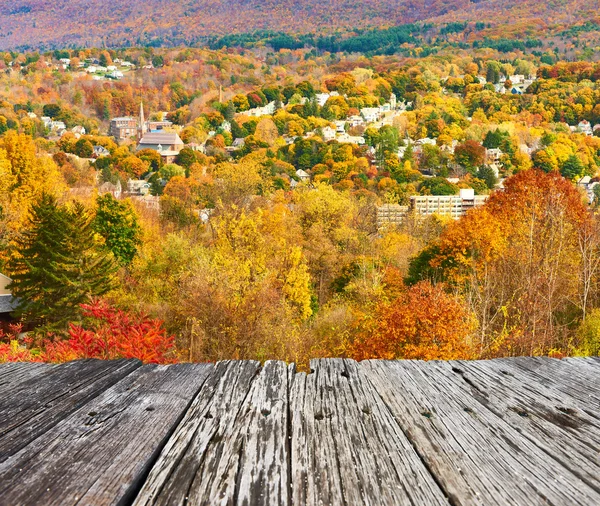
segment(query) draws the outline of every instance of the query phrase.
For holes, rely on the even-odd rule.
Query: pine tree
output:
[[[18,301],[17,312],[25,322],[41,325],[50,330],[65,328],[67,323],[78,317],[80,304],[87,301],[90,297],[102,295],[112,288],[115,265],[111,255],[98,246],[92,227],[92,219],[82,204],[74,204],[72,209],[59,205],[55,197],[44,193],[32,207],[29,226],[16,240],[16,251],[7,266],[12,278],[9,288]]]

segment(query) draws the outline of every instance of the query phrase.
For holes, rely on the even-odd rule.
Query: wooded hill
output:
[[[193,44],[205,41],[208,37],[275,29],[288,33],[314,33],[317,26],[319,34],[376,27],[386,27],[422,21],[442,25],[453,22],[485,23],[487,31],[480,36],[512,34],[523,38],[558,29],[565,29],[597,17],[595,0],[527,0],[516,2],[505,0],[398,0],[376,1],[304,0],[300,3],[292,0],[235,0],[226,2],[219,0],[129,0],[116,0],[108,7],[101,0],[71,0],[56,3],[49,0],[1,0],[0,35],[0,49],[44,49],[60,47],[112,47],[136,45],[166,45]]]

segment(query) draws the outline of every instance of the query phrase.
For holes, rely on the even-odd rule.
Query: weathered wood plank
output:
[[[495,367],[501,367],[505,365],[519,370],[528,377],[527,381],[556,389],[585,404],[585,411],[593,415],[600,410],[600,364],[596,365],[596,361],[592,359],[587,359],[560,360],[543,357],[516,357],[508,359],[497,359],[492,361]]]
[[[18,505],[50,505],[92,504],[96,506],[129,502],[136,493],[157,455],[212,369],[212,365],[179,364],[170,366],[147,365],[140,367],[65,419],[17,453],[0,464],[0,497],[3,504]]]
[[[472,411],[476,416],[483,407],[507,422],[551,459],[558,463],[557,467],[562,466],[600,493],[600,459],[600,420],[590,416],[583,411],[581,403],[550,386],[544,386],[537,382],[528,381],[528,377],[517,369],[505,363],[499,364],[494,361],[477,361],[475,362],[443,362],[428,364],[431,368],[436,368],[448,375],[454,374],[454,381],[459,389],[463,380],[465,389],[470,389],[473,395],[483,406],[479,410],[475,404]]]
[[[600,494],[521,434],[509,421],[486,408],[485,392],[470,387],[453,372],[435,367],[430,363],[411,361],[392,362],[369,361],[359,364],[385,401],[425,462],[454,504],[600,504]]]
[[[281,362],[266,362],[263,368],[256,362],[223,362],[218,364],[214,372],[164,449],[134,504],[139,505],[218,504],[273,504],[288,505],[289,499],[287,392],[287,366]]]
[[[0,463],[55,425],[61,420],[114,384],[141,365],[140,361],[130,360],[109,361],[93,360],[71,362],[46,369],[30,368],[40,373],[19,384],[15,384],[11,390],[0,396]]]
[[[291,463],[293,504],[400,504],[448,504],[444,495],[381,399],[374,390],[354,361],[337,359],[311,361],[312,374],[297,374],[293,380],[290,395],[292,434]]]
[[[27,381],[31,378],[36,376],[57,366],[53,364],[39,363],[32,363],[16,362],[14,363],[8,363],[0,364],[0,395],[15,389],[17,385]]]

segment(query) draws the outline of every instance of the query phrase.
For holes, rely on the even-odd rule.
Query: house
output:
[[[350,117],[349,116],[347,123],[348,123],[350,127],[355,127],[364,125],[365,123],[363,119],[360,115],[354,115]]]
[[[585,134],[589,136],[593,135],[593,130],[591,124],[586,120],[582,120],[577,126],[577,130],[580,132]]]
[[[437,144],[437,140],[433,138],[430,138],[426,137],[424,138],[418,139],[415,144],[418,146],[429,145],[434,146]]]
[[[198,152],[205,153],[205,144],[192,143],[188,143],[187,145],[186,143],[186,147]]]
[[[584,176],[577,181],[577,187],[582,189],[585,193],[590,203],[593,203],[595,199],[594,188],[599,184],[598,181],[594,181],[590,176]]]
[[[93,145],[93,158],[98,158],[104,156],[110,156],[110,151],[104,147],[99,145],[95,145],[94,147]]]
[[[276,110],[276,105],[274,100],[265,106],[261,107],[254,108],[241,113],[241,114],[249,116],[258,117],[266,115],[273,115]]]
[[[327,126],[322,128],[322,132],[323,140],[325,141],[329,141],[335,139],[336,133],[336,131],[332,128],[329,126]]]
[[[116,184],[111,184],[113,183],[107,182],[103,183],[98,189],[98,193],[101,195],[109,193],[116,199],[120,199],[122,192],[122,188],[119,179]]]
[[[310,181],[310,176],[308,173],[301,169],[298,169],[296,172],[297,177],[299,178],[301,182],[305,182]]]
[[[127,192],[131,195],[139,195],[141,196],[150,194],[150,183],[144,180],[137,180],[129,179],[127,182]]]
[[[145,134],[138,143],[137,150],[150,149],[158,152],[166,163],[170,163],[174,162],[179,152],[183,149],[184,145],[178,134],[174,132],[159,131],[157,132],[150,132]]]
[[[230,153],[238,149],[240,149],[244,147],[245,143],[245,139],[243,138],[237,138],[235,139],[234,139],[231,145],[226,147],[226,151],[230,152]]]
[[[138,122],[136,118],[129,116],[125,117],[118,117],[111,119],[110,123],[109,134],[119,140],[126,139],[136,135],[138,128]]]
[[[10,321],[10,314],[16,309],[17,305],[17,300],[12,296],[11,292],[8,287],[12,280],[6,276],[0,273],[0,321]]]
[[[361,108],[360,112],[366,123],[371,123],[375,122],[379,119],[380,115],[380,109],[378,108]]]
[[[328,93],[317,93],[315,97],[317,102],[320,107],[323,107],[331,95]]]
[[[335,121],[336,131],[337,134],[343,134],[346,132],[345,127],[345,121],[339,120],[337,121]]]
[[[77,136],[85,135],[86,133],[86,131],[84,127],[80,125],[77,125],[71,129],[71,132],[75,134]]]
[[[236,149],[237,149],[241,148],[245,146],[245,139],[243,138],[237,138],[233,140],[232,147]]]
[[[360,136],[352,136],[346,133],[345,133],[338,135],[337,140],[340,143],[344,143],[360,145],[364,145],[365,141],[364,137]]]
[[[486,149],[486,160],[490,163],[498,163],[502,157],[503,153],[500,149],[496,148],[489,148],[491,149]]]

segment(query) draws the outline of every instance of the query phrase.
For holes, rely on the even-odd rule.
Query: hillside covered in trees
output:
[[[15,311],[0,312],[0,361],[135,357],[151,362],[276,358],[305,364],[313,357],[457,359],[526,355],[598,355],[600,340],[600,64],[593,61],[594,50],[571,37],[557,52],[547,47],[441,45],[427,55],[415,41],[410,53],[366,55],[266,47],[80,49],[2,54],[0,80],[0,273],[13,281],[0,287],[14,296]],[[145,140],[146,128],[178,145],[165,146]],[[124,121],[135,125],[124,133],[114,128]],[[142,102],[147,123],[138,118]],[[568,52],[578,62],[561,59]]]
[[[28,49],[66,47],[118,47],[136,45],[172,45],[205,43],[210,37],[273,30],[294,35],[315,33],[328,35],[339,32],[348,35],[366,28],[385,28],[416,22],[433,23],[440,26],[451,23],[482,24],[489,30],[479,36],[537,36],[549,32],[554,33],[597,21],[597,4],[592,0],[515,1],[501,0],[399,0],[350,2],[305,0],[301,2],[262,0],[241,1],[187,0],[183,1],[163,0],[116,0],[108,6],[99,0],[74,0],[67,2],[51,2],[47,0],[2,0],[2,16],[0,20],[0,49]],[[428,31],[421,26],[423,36]]]

